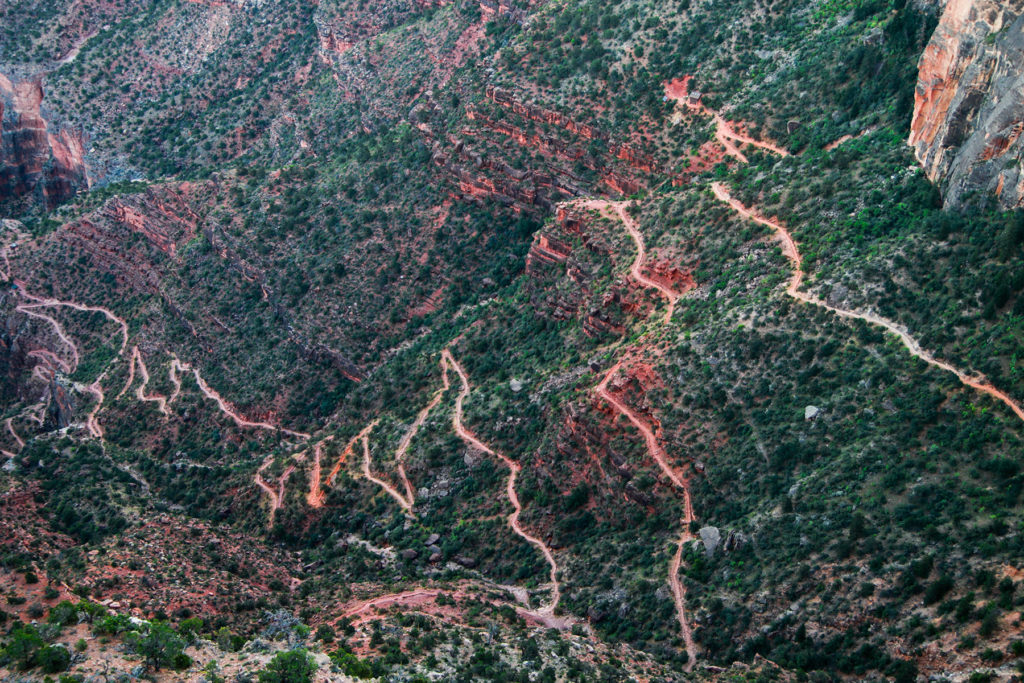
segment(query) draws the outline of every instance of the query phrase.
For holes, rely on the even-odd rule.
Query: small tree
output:
[[[317,668],[313,659],[306,650],[302,648],[290,651],[278,653],[258,675],[259,683],[310,683]]]
[[[183,652],[186,643],[174,630],[171,626],[163,622],[153,622],[144,634],[137,634],[131,640],[135,650],[145,658],[147,665],[154,669],[158,670],[162,667],[180,665],[180,656]]]

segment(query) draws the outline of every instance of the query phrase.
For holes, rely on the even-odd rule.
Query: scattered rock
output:
[[[476,567],[478,563],[475,559],[467,556],[460,556],[455,556],[454,560],[456,563],[464,567],[472,569]]]

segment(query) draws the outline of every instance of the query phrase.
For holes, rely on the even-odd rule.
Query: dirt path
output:
[[[112,322],[119,326],[122,338],[118,358],[124,353],[127,347],[129,334],[127,322],[105,307],[85,305],[56,299],[39,297],[29,294],[25,288],[25,282],[16,281],[22,296],[34,303],[19,305],[16,309],[26,313],[32,309],[51,307],[65,307],[82,312],[100,313]],[[77,359],[77,348],[65,335],[61,338],[71,346],[75,348],[75,354]]]
[[[80,361],[79,352],[77,346],[65,332],[62,326],[52,317],[34,310],[23,304],[18,306],[14,309],[31,317],[41,320],[50,324],[58,337],[71,353],[71,358],[70,362],[59,360],[59,364],[66,374],[71,374],[78,365]],[[56,358],[56,354],[50,351],[50,354]]]
[[[824,151],[832,151],[848,141],[862,137],[871,133],[877,130],[877,126],[870,126],[856,134],[850,134],[844,135],[828,144],[824,147]]]
[[[407,499],[396,489],[387,482],[375,476],[370,469],[371,461],[369,444],[368,431],[362,435],[363,456],[362,467],[362,471],[365,477],[379,486],[390,496],[391,496],[408,515],[415,517],[412,509],[414,500],[413,502],[412,498]]]
[[[71,374],[72,370],[71,365],[52,351],[48,349],[35,349],[27,353],[27,356],[38,358],[55,369],[59,367],[65,374]]]
[[[133,385],[137,367],[142,383],[136,388],[135,395],[139,401],[156,403],[158,412],[164,415],[166,420],[170,415],[167,407],[168,399],[160,394],[146,395],[145,389],[150,380],[150,375],[139,350],[137,346],[133,346],[129,362],[129,376],[124,386],[114,400],[118,399]]]
[[[453,416],[453,426],[458,436],[476,449],[502,460],[510,470],[506,488],[507,497],[515,510],[506,518],[510,526],[515,533],[540,550],[550,567],[551,601],[537,610],[538,616],[542,618],[550,628],[565,628],[571,623],[569,619],[556,617],[554,613],[561,596],[558,578],[558,565],[550,548],[540,539],[530,534],[523,529],[519,520],[522,510],[522,506],[515,489],[516,480],[522,465],[503,454],[492,449],[477,438],[463,423],[463,405],[471,390],[467,374],[446,347],[441,355],[458,375],[461,383],[461,389],[456,401]]]
[[[380,420],[374,420],[348,442],[340,454],[338,459],[325,480],[328,485],[333,486],[335,479],[341,468],[345,463],[348,456],[352,454],[356,443],[365,438],[366,438]]]
[[[815,296],[799,289],[804,278],[798,246],[789,231],[778,222],[762,216],[731,196],[722,183],[716,182],[711,185],[714,195],[744,217],[773,229],[781,241],[783,253],[792,264],[793,273],[785,292],[793,298],[828,310],[841,317],[862,320],[880,327],[897,336],[910,353],[931,365],[954,374],[961,383],[986,394],[1005,404],[1022,420],[1024,420],[1024,408],[1016,401],[982,377],[969,375],[946,362],[936,358],[929,352],[923,349],[904,327],[872,312],[857,312],[835,307]]]
[[[175,386],[175,390],[167,403],[171,402],[180,394],[181,382],[177,375],[178,372],[191,372],[201,392],[206,397],[216,403],[221,411],[235,422],[239,427],[256,428],[279,432],[301,439],[307,439],[312,438],[309,434],[288,429],[263,421],[252,421],[245,418],[225,399],[215,390],[208,385],[197,369],[173,356],[171,368],[171,381]]]
[[[415,501],[415,491],[408,479],[404,464],[405,456],[413,439],[431,412],[439,403],[450,387],[446,357],[442,356],[441,361],[442,387],[437,390],[429,403],[420,411],[415,420],[401,440],[394,457],[399,475],[405,489],[405,496],[411,508]]]
[[[273,456],[268,456],[263,463],[254,476],[254,482],[259,487],[267,494],[270,500],[270,510],[268,516],[267,528],[272,528],[276,512],[283,506],[285,494],[285,486],[288,479],[296,468],[294,464],[290,464],[278,478],[276,490],[265,481],[262,476],[263,471],[273,463]]]
[[[678,105],[711,117],[716,125],[715,135],[716,139],[725,149],[727,153],[743,163],[748,163],[748,159],[736,143],[749,145],[772,152],[781,156],[788,156],[789,152],[783,148],[771,142],[758,140],[736,130],[733,123],[727,120],[719,113],[709,108],[700,101],[691,102],[689,98],[689,86],[690,76],[668,82],[664,86],[665,97],[673,101]]]
[[[689,479],[682,476],[672,467],[667,454],[651,427],[630,408],[609,391],[608,386],[611,380],[620,369],[622,360],[607,372],[596,390],[598,395],[629,420],[642,435],[648,451],[668,479],[682,492],[684,503],[684,515],[681,520],[683,531],[677,546],[676,552],[670,565],[668,579],[672,592],[677,615],[688,656],[687,671],[691,670],[696,660],[697,651],[695,642],[685,616],[685,587],[679,578],[683,546],[694,538],[689,529],[690,523],[695,520],[692,506]]]
[[[343,613],[343,617],[350,619],[357,624],[365,619],[371,610],[382,609],[396,605],[411,607],[419,606],[435,600],[442,593],[451,592],[438,589],[424,589],[420,588],[386,595],[363,601],[349,608]]]
[[[24,440],[19,436],[15,429],[13,425],[13,418],[7,418],[5,421],[6,428],[11,435],[14,439],[20,449],[24,448],[25,444]]]
[[[691,629],[686,619],[685,604],[685,586],[679,578],[683,547],[694,538],[689,529],[691,522],[695,520],[692,505],[688,478],[681,476],[672,466],[665,450],[651,427],[609,390],[608,385],[623,365],[620,359],[605,375],[595,391],[598,395],[633,424],[642,435],[648,452],[668,479],[683,493],[684,515],[681,521],[683,530],[669,568],[668,580],[672,593],[677,616],[688,657],[686,670],[690,671],[696,662],[697,650]],[[631,276],[642,285],[659,291],[669,300],[669,308],[662,322],[667,324],[671,319],[675,303],[683,295],[643,275],[642,269],[646,254],[643,237],[636,222],[625,209],[627,203],[595,199],[583,201],[584,208],[601,210],[613,208],[637,245],[638,254],[631,268]]]
[[[313,446],[314,459],[310,475],[310,487],[307,497],[307,503],[313,508],[319,508],[323,507],[324,495],[321,488],[322,484],[322,470],[321,465],[323,454],[323,446],[325,443],[333,440],[334,436],[332,435],[323,439]]]
[[[661,283],[648,277],[643,274],[643,268],[646,257],[646,250],[644,238],[635,219],[626,211],[629,201],[613,201],[601,199],[585,199],[574,204],[586,210],[594,210],[605,215],[608,209],[612,209],[619,218],[636,245],[637,255],[630,268],[631,277],[644,286],[658,290],[668,301],[668,308],[664,317],[664,322],[669,322],[674,312],[675,304],[682,295]]]

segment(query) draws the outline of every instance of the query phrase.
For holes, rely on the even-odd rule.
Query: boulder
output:
[[[820,414],[820,410],[817,406],[809,405],[805,407],[804,415],[806,420],[813,420],[817,418]]]
[[[425,546],[434,546],[440,539],[440,535],[436,533],[432,533],[425,542]]]
[[[458,564],[464,567],[471,569],[476,567],[478,563],[475,559],[467,556],[458,555],[453,560]]]
[[[403,560],[410,561],[414,561],[419,555],[418,551],[410,548],[402,550],[400,554]]]
[[[708,559],[712,558],[721,541],[721,533],[717,527],[707,526],[702,528],[698,531],[701,540],[705,547],[705,552]]]

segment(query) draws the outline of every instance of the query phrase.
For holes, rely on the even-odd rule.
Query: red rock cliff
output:
[[[84,159],[84,146],[81,134],[53,127],[45,119],[41,110],[44,90],[37,80],[14,83],[0,73],[0,212],[8,212],[27,202],[36,201],[52,208],[73,196],[77,190],[88,186],[87,168]]]
[[[1024,168],[1021,163],[1024,144],[1019,138],[1024,127],[1024,0],[948,0],[938,25],[920,61],[914,113],[909,141],[929,177],[941,185],[947,206],[958,206],[973,189],[994,192],[1004,207],[1024,207]]]

